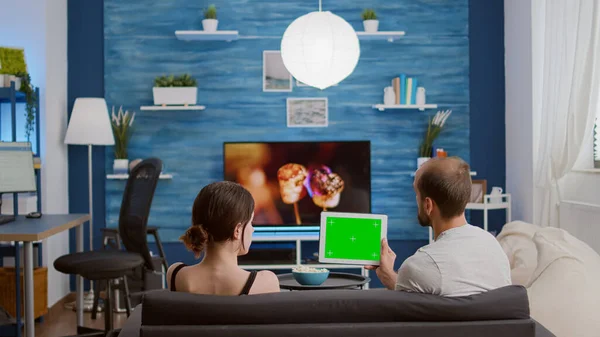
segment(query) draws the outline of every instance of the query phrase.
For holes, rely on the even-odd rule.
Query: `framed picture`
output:
[[[324,98],[287,98],[287,127],[328,127],[328,101],[326,97]]]
[[[284,65],[280,51],[273,51],[265,50],[263,53],[263,92],[292,92],[292,82],[293,84],[292,76]]]
[[[296,86],[299,87],[310,87],[310,86],[296,79],[295,78],[296,84]],[[332,85],[334,86],[338,86],[340,84],[334,84],[336,85]]]
[[[472,180],[471,194],[470,203],[483,203],[484,201],[484,196],[487,192],[487,181],[485,180]]]

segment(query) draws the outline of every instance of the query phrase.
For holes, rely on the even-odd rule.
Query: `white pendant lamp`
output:
[[[296,79],[306,84],[323,90],[340,82],[352,73],[358,62],[360,54],[359,40],[355,31],[350,24],[340,17],[328,11],[321,11],[321,1],[319,1],[319,11],[311,12],[296,19],[289,25],[284,33],[281,43],[281,54],[285,67]]]

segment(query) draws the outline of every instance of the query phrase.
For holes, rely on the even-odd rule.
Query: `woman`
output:
[[[253,230],[252,222],[254,215],[254,201],[250,193],[240,185],[232,182],[224,181],[210,184],[204,187],[195,199],[192,211],[192,226],[180,238],[189,250],[193,251],[197,259],[204,250],[204,256],[201,262],[195,265],[189,266],[179,263],[172,264],[167,273],[168,286],[170,290],[200,294],[223,295],[246,295],[275,292],[280,292],[278,279],[272,271],[248,272],[238,266],[237,257],[246,254],[250,246]]]

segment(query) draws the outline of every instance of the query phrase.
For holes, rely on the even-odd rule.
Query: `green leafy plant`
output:
[[[25,60],[24,49],[9,48],[5,47],[0,47],[0,74],[16,75],[20,73],[26,73],[27,71]]]
[[[154,81],[154,87],[194,87],[197,85],[197,81],[188,74],[186,74],[179,76],[175,77],[174,75],[157,77]]]
[[[217,10],[215,5],[213,4],[212,4],[204,11],[204,15],[205,19],[217,19]]]
[[[116,115],[114,106],[112,107],[111,124],[113,133],[115,141],[115,159],[127,159],[128,155],[127,150],[130,137],[135,116],[135,111],[131,114],[127,111],[123,112],[122,105],[119,109],[118,113]]]
[[[433,119],[429,118],[427,130],[425,134],[423,142],[421,144],[419,151],[419,157],[432,157],[433,144],[435,140],[439,135],[442,130],[445,123],[452,111],[448,110],[446,111],[438,111]]]
[[[30,141],[31,134],[34,130],[36,114],[38,113],[37,108],[37,97],[34,88],[31,83],[31,76],[27,73],[17,73],[16,76],[21,78],[21,85],[19,90],[25,94],[26,100],[25,115],[26,119],[25,128],[25,133],[28,141]]]
[[[363,20],[377,20],[377,16],[374,10],[372,9],[366,9],[362,12],[361,16]]]

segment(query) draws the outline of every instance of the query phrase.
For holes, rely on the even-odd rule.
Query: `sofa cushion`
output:
[[[543,228],[537,232],[534,238],[538,253],[538,265],[533,275],[531,284],[528,290],[531,306],[531,316],[559,337],[574,337],[597,336],[600,329],[600,321],[597,316],[600,309],[600,289],[597,284],[600,279],[600,256],[591,248],[565,231],[557,228]]]
[[[532,275],[536,268],[537,264],[537,250],[532,238],[541,227],[521,221],[513,221],[505,225],[497,238],[501,246],[507,255],[510,263],[512,284],[519,285],[528,286]]]
[[[529,318],[529,306],[526,289],[520,286],[508,286],[485,293],[463,297],[442,297],[435,295],[391,291],[365,290],[339,290],[327,291],[321,290],[288,292],[246,296],[229,296],[197,295],[177,292],[161,291],[148,293],[143,300],[142,325],[212,325],[322,323],[395,322],[420,322],[469,321]]]

